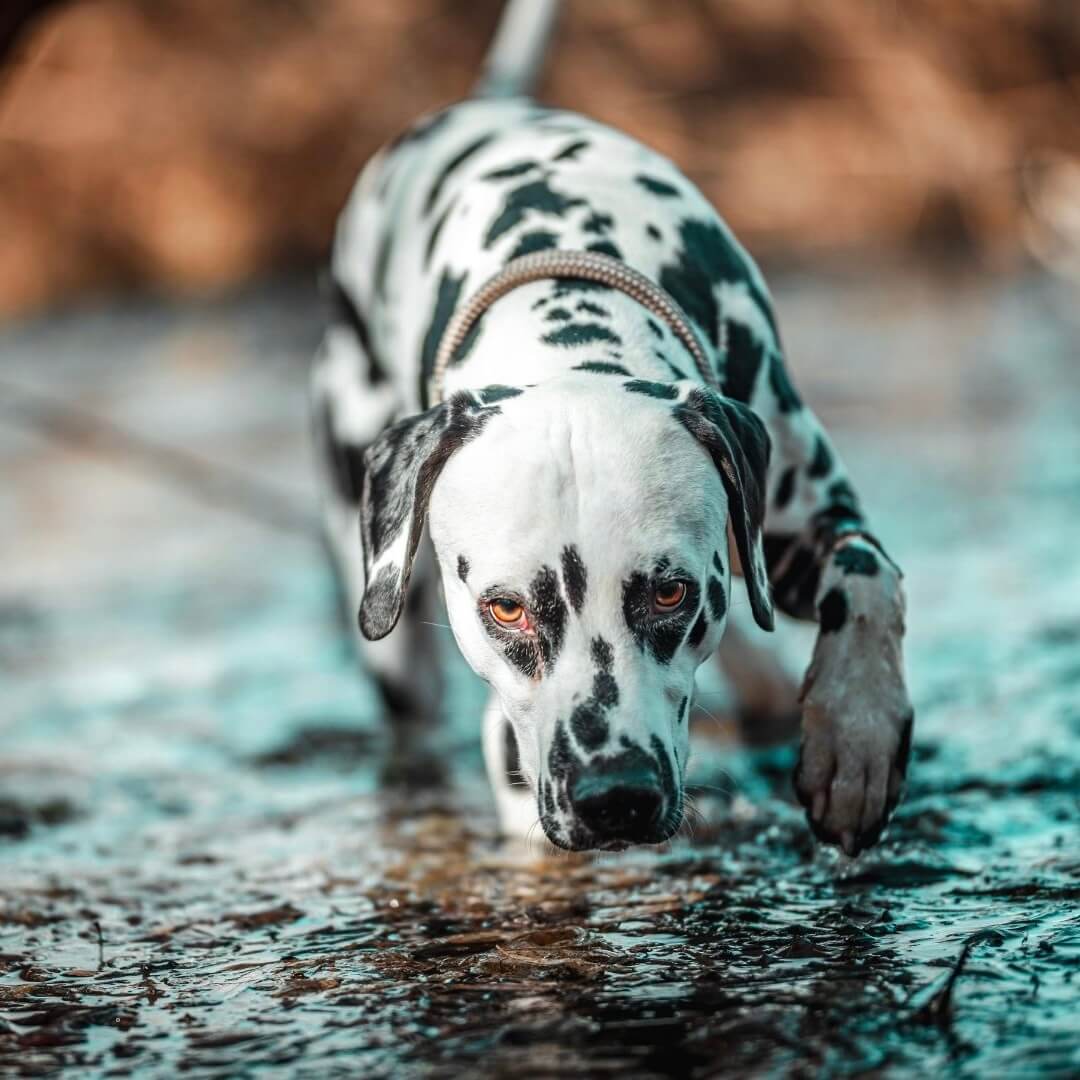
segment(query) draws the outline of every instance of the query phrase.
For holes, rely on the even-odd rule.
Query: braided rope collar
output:
[[[498,300],[521,285],[544,279],[581,279],[609,286],[629,296],[665,322],[691,354],[702,380],[709,385],[717,385],[707,355],[685,313],[670,294],[639,272],[614,257],[595,252],[550,250],[528,254],[512,260],[485,282],[451,318],[440,341],[435,357],[431,376],[432,402],[436,405],[444,399],[446,372],[450,361],[480,317]]]

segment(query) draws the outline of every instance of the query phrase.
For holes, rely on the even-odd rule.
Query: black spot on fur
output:
[[[428,386],[434,366],[435,356],[446,327],[457,306],[466,277],[465,273],[455,277],[448,269],[444,269],[439,282],[436,300],[422,346],[421,357],[420,392],[421,401],[426,405],[428,400]]]
[[[663,329],[661,327],[653,318],[649,317],[647,320],[647,325],[650,331],[659,339],[663,339],[664,335]]]
[[[539,251],[556,248],[557,238],[556,234],[542,230],[535,230],[522,235],[508,259],[515,259]]]
[[[724,573],[724,567],[719,552],[714,552],[712,558],[712,564],[718,574],[723,575]]]
[[[345,288],[335,278],[329,278],[329,291],[330,318],[333,323],[347,327],[355,336],[368,365],[367,375],[370,383],[374,386],[385,382],[388,377],[387,372],[379,363],[373,348],[367,323],[360,311]]]
[[[833,558],[834,564],[846,574],[873,576],[877,574],[880,568],[878,559],[873,552],[862,547],[849,543],[834,554]]]
[[[435,222],[430,232],[424,255],[424,265],[425,269],[429,266],[433,254],[446,221],[454,206],[454,201],[451,201],[438,217]]]
[[[848,613],[848,604],[845,594],[838,588],[834,587],[828,591],[819,604],[819,627],[822,634],[838,632],[845,624]]]
[[[560,720],[556,722],[556,727],[548,757],[548,769],[550,777],[556,781],[565,779],[576,769],[578,762],[572,750],[563,722]]]
[[[635,182],[649,192],[662,197],[675,197],[680,194],[679,189],[667,182],[645,174],[639,174],[634,177]]]
[[[692,648],[697,648],[701,643],[708,629],[708,623],[703,609],[699,615],[691,630],[688,638],[688,642]]]
[[[707,587],[707,591],[710,613],[715,621],[720,621],[726,613],[727,603],[725,591],[722,582],[717,578],[710,576]]]
[[[462,582],[466,582],[470,568],[469,560],[463,555],[459,554],[457,561],[457,571],[459,578]]]
[[[624,389],[629,392],[641,394],[663,400],[673,400],[677,398],[679,393],[678,389],[670,384],[639,379],[624,383]]]
[[[589,361],[575,366],[573,370],[585,371],[589,372],[627,376],[631,374],[629,370],[619,364],[600,361]]]
[[[423,141],[440,130],[450,119],[452,110],[447,108],[422,118],[410,127],[391,140],[387,148],[388,152],[407,144]]]
[[[658,735],[652,734],[650,741],[660,773],[661,788],[669,798],[676,793],[676,785],[674,775],[669,758],[665,749],[663,742]]]
[[[752,298],[757,302],[767,320],[773,325],[771,309],[768,299],[753,281],[745,258],[716,222],[685,219],[679,225],[680,248],[675,261],[661,268],[660,283],[675,298],[686,313],[698,326],[714,346],[719,345],[719,316],[714,288],[723,282],[743,282]]]
[[[448,363],[449,367],[457,366],[465,362],[475,346],[480,336],[487,317],[486,311],[470,325],[465,335],[450,356]]]
[[[670,614],[659,614],[653,611],[651,599],[656,579],[636,571],[623,581],[623,614],[627,626],[642,652],[648,650],[659,663],[666,664],[670,662],[686,634],[692,615],[697,609],[700,596],[697,584],[688,579],[686,598],[678,610]],[[687,577],[684,571],[678,576]]]
[[[570,143],[552,157],[552,161],[574,160],[584,150],[588,148],[590,144],[589,140],[583,139],[579,139]]]
[[[724,371],[723,392],[726,396],[744,402],[750,402],[757,377],[764,359],[765,351],[763,346],[746,325],[729,319],[727,323],[727,352]]]
[[[512,727],[509,723],[504,721],[504,759],[507,778],[512,784],[519,782],[521,765],[517,740]]]
[[[570,725],[574,735],[579,744],[587,750],[596,750],[607,740],[609,733],[609,726],[603,710],[591,699],[576,706],[571,714]]]
[[[791,466],[782,473],[775,495],[774,504],[775,509],[782,510],[788,506],[794,494],[797,470],[795,466]]]
[[[377,248],[373,273],[373,281],[375,290],[378,296],[382,297],[386,295],[386,284],[393,247],[394,234],[392,228],[386,227],[380,235]]]
[[[660,350],[654,350],[654,355],[657,360],[666,365],[674,378],[680,380],[685,380],[687,375],[676,365],[669,360]]]
[[[484,405],[490,405],[494,403],[521,395],[523,392],[522,388],[497,384],[492,384],[477,391],[478,396]]]
[[[581,227],[584,232],[601,235],[614,226],[614,219],[610,214],[598,212],[593,212],[583,223]]]
[[[552,345],[568,347],[575,347],[592,344],[598,342],[607,342],[617,345],[622,345],[622,339],[612,331],[603,325],[594,323],[582,323],[563,326],[549,333],[542,338],[543,343]]]
[[[820,577],[820,564],[813,547],[807,545],[800,536],[788,534],[771,534],[764,537],[764,552],[773,588],[774,601],[780,609],[796,618],[811,619],[815,618],[814,601]]]
[[[484,247],[489,248],[504,234],[518,225],[530,211],[562,218],[568,210],[585,204],[583,199],[563,195],[552,188],[545,177],[523,185],[508,192],[501,210],[492,222],[484,239]]]
[[[494,135],[488,134],[476,139],[466,146],[447,162],[436,176],[425,200],[424,212],[425,216],[433,210],[449,177],[469,159],[485,147],[494,139]]]
[[[552,309],[545,314],[545,319],[549,321],[568,321],[572,319],[572,313],[565,308],[558,307]]]
[[[645,229],[648,236],[655,241],[659,242],[662,238],[662,233],[654,224],[647,224]]]
[[[562,557],[563,577],[567,596],[575,612],[580,612],[584,602],[587,588],[587,574],[585,566],[576,547],[572,544],[563,548]]]
[[[546,674],[551,670],[561,650],[568,613],[566,605],[560,594],[558,576],[554,570],[545,565],[535,576],[530,589],[530,607],[536,623],[536,633]]]
[[[316,437],[327,465],[332,483],[341,500],[355,506],[360,502],[364,472],[364,447],[355,446],[339,440],[335,434],[333,427],[332,405],[324,400],[315,419]]]
[[[583,312],[604,318],[610,318],[610,312],[602,306],[587,300],[582,300],[577,303],[575,310],[579,312]]]
[[[777,399],[780,411],[786,413],[797,411],[802,408],[802,402],[790,381],[781,357],[774,353],[770,358],[769,380],[770,386]]]
[[[623,255],[619,248],[611,241],[605,239],[592,242],[586,245],[586,250],[597,253],[603,254],[618,259],[623,259]]]
[[[677,714],[679,722],[684,722],[687,718],[689,700],[688,696],[684,696],[679,705]]]
[[[815,440],[815,446],[813,458],[807,470],[807,475],[812,478],[825,478],[831,470],[833,462],[833,456],[824,438],[819,434]]]
[[[520,176],[534,169],[539,168],[539,163],[531,160],[524,160],[486,173],[481,178],[486,181],[500,181]]]

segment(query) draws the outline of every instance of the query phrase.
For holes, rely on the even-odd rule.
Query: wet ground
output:
[[[304,367],[319,328],[314,292],[301,282],[272,285],[219,304],[183,307],[141,303],[4,330],[0,347],[0,1074],[106,1076],[796,1075],[1068,1076],[1080,1074],[1080,323],[1075,292],[1046,280],[947,284],[865,274],[826,283],[781,279],[776,292],[798,379],[845,451],[883,536],[908,573],[909,667],[918,718],[910,790],[882,846],[854,861],[814,847],[790,794],[791,748],[746,752],[733,743],[719,690],[706,692],[694,775],[703,821],[670,848],[600,858],[526,856],[497,842],[478,751],[479,689],[458,665],[448,712],[449,782],[402,790],[378,782],[382,739],[374,699],[340,631],[333,581],[315,533],[305,424]]]

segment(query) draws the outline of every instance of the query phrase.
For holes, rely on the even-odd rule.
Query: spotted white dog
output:
[[[514,0],[502,25],[478,96],[425,118],[369,162],[339,223],[331,274],[338,309],[316,362],[313,386],[317,434],[327,467],[329,536],[360,623],[362,652],[399,722],[438,710],[429,614],[440,578],[453,634],[468,663],[493,689],[485,723],[485,751],[504,829],[524,832],[538,820],[551,843],[576,850],[664,840],[680,825],[695,672],[719,647],[733,600],[732,571],[741,573],[756,623],[771,630],[774,604],[791,617],[818,621],[818,639],[802,691],[802,751],[794,783],[817,835],[853,854],[877,840],[901,792],[913,719],[902,671],[904,604],[899,572],[873,536],[831,441],[789,381],[766,286],[759,271],[700,192],[667,159],[617,131],[572,113],[543,108],[523,94],[537,68],[556,5],[548,0]],[[639,272],[686,317],[670,316],[617,283],[559,273],[518,284],[479,309],[446,356],[446,330],[486,280],[535,252],[584,252]],[[426,519],[435,559],[416,557]],[[509,784],[508,767],[528,785]]]

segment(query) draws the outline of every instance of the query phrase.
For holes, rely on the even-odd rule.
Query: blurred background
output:
[[[388,741],[375,691],[357,664],[321,534],[306,402],[307,369],[324,324],[316,282],[340,207],[366,157],[415,118],[468,92],[500,11],[500,0],[1,0],[0,5],[0,1074],[363,1076],[1080,1075],[1074,972],[1080,964],[1080,186],[1080,4],[1075,0],[566,0],[542,91],[543,100],[594,114],[659,147],[700,184],[767,272],[798,389],[829,428],[886,546],[907,574],[909,680],[917,717],[909,790],[882,843],[853,863],[813,844],[789,785],[797,747],[743,748],[725,687],[705,668],[696,702],[688,833],[666,849],[593,859],[526,857],[499,844],[478,748],[482,693],[444,632],[439,658],[449,673],[436,771],[428,758],[400,784],[381,767]],[[783,625],[776,636],[796,675],[807,663],[815,627]]]
[[[592,0],[568,3],[543,93],[547,101],[583,109],[645,140],[679,162],[724,213],[746,245],[765,263],[907,257],[1005,271],[1035,260],[1067,273],[1080,273],[1080,5],[1067,0]],[[146,287],[167,292],[219,289],[275,268],[317,264],[326,254],[336,214],[365,158],[420,113],[467,93],[501,8],[498,0],[8,0],[0,17],[0,314],[20,314],[93,293]]]

